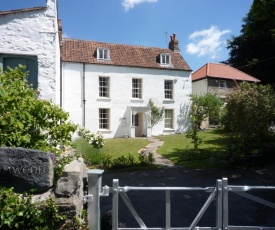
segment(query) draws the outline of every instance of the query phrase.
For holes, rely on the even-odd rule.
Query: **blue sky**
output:
[[[254,0],[58,0],[59,6],[59,17],[62,21],[64,36],[72,38],[133,45],[159,47],[166,47],[171,35],[176,32],[179,43],[179,47],[184,58],[193,70],[196,70],[208,62],[219,62],[228,59],[228,51],[226,48],[226,40],[232,37],[240,34],[242,20],[248,12]],[[47,0],[1,0],[0,11],[29,7],[40,6],[45,6]]]

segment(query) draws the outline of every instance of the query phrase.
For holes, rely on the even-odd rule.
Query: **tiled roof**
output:
[[[260,82],[260,80],[249,75],[237,69],[225,64],[207,63],[199,69],[193,73],[192,74],[192,81],[194,81],[202,79],[208,77],[221,78],[226,79],[230,79],[244,81],[256,82]]]
[[[72,62],[92,64],[112,65],[121,66],[139,67],[150,68],[170,69],[192,71],[181,55],[180,52],[174,52],[167,48],[162,48],[146,47],[130,45],[116,44],[82,40],[68,39],[64,39],[62,42],[62,62]],[[110,60],[97,60],[96,53],[97,55],[97,48],[105,48],[110,50]],[[166,66],[160,65],[159,57],[161,53],[167,53],[171,54],[171,58],[172,66]]]
[[[26,8],[13,10],[7,11],[0,11],[0,15],[5,15],[19,13],[25,12],[34,11],[40,10],[47,9],[47,7],[34,7],[32,8]]]

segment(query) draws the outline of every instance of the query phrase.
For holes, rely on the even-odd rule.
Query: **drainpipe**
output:
[[[85,127],[85,118],[86,120],[85,116],[86,112],[85,109],[86,111],[85,105],[86,101],[85,94],[85,63],[83,63],[83,80],[82,82],[83,86],[82,84],[83,94],[82,96],[83,100],[83,104],[82,119],[82,126]]]
[[[63,85],[62,78],[63,73],[62,68],[62,60],[60,56],[60,108],[62,108],[62,83]]]

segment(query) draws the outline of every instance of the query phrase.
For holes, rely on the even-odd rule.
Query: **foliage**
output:
[[[89,230],[88,223],[88,215],[86,210],[83,210],[82,212],[75,216],[74,216],[73,220],[68,220],[61,226],[60,230],[69,230],[67,229],[74,230]]]
[[[239,36],[234,36],[228,41],[229,59],[225,63],[229,64],[251,75],[260,79],[264,83],[275,83],[274,77],[275,67],[274,63],[275,53],[275,0],[254,0],[252,5],[248,13],[244,18],[241,33]]]
[[[48,229],[55,230],[59,229],[61,225],[65,222],[65,217],[60,215],[58,212],[58,209],[52,198],[37,204],[32,202],[32,195],[25,194],[21,195],[14,193],[12,188],[9,189],[5,188],[0,188],[0,229],[11,229],[30,230],[28,229],[41,230]]]
[[[7,71],[0,75],[0,80],[1,84],[0,89],[0,145],[8,147],[23,147],[31,149],[36,149],[44,151],[50,151],[59,154],[63,147],[70,144],[71,140],[72,134],[76,129],[75,125],[67,121],[69,116],[69,115],[56,105],[49,101],[45,100],[38,100],[37,92],[31,88],[31,86],[27,84],[27,74],[24,70],[23,65],[18,68],[13,69],[9,68]]]
[[[187,136],[188,138],[192,138],[194,145],[195,150],[197,151],[198,147],[201,142],[201,138],[199,134],[200,127],[203,121],[208,117],[214,118],[212,119],[218,118],[222,104],[221,100],[215,95],[209,93],[201,96],[195,95],[191,95],[191,99],[192,103],[190,112],[190,116],[192,124],[192,129],[187,132]]]
[[[74,140],[73,144],[76,149],[76,152],[82,156],[85,162],[88,166],[96,164],[99,164],[101,161],[101,154],[103,149],[101,148],[102,149],[92,147],[88,142],[88,141],[80,137],[75,140]]]
[[[262,148],[270,140],[271,134],[270,130],[275,120],[275,99],[273,89],[268,85],[259,85],[246,83],[242,83],[232,94],[228,95],[225,108],[226,112],[223,118],[224,127],[229,138],[229,149],[232,154],[249,154],[256,148]]]
[[[155,161],[154,162],[153,154],[151,153],[146,154],[144,151],[140,153],[139,156],[138,160],[136,160],[132,154],[128,154],[127,156],[121,156],[117,158],[113,159],[112,159],[110,155],[103,155],[102,160],[102,167],[106,169],[121,169],[136,166],[144,166],[153,165]]]
[[[156,107],[154,103],[150,98],[148,105],[151,111],[151,125],[152,127],[156,125],[162,118],[164,113],[164,107],[160,108]]]
[[[140,165],[151,165],[155,163],[155,160],[153,154],[151,152],[147,153],[145,152],[147,151],[141,151],[139,155],[139,159]]]
[[[104,145],[104,139],[101,133],[99,132],[95,134],[92,133],[88,130],[84,128],[79,128],[77,134],[84,139],[89,143],[91,147],[96,148],[98,149],[103,147]]]

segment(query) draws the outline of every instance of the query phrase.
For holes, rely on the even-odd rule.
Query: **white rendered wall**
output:
[[[102,132],[106,138],[121,137],[129,133],[129,129],[131,122],[130,107],[147,107],[150,99],[158,106],[174,110],[174,130],[164,130],[164,119],[159,122],[152,130],[152,135],[157,135],[173,133],[177,132],[181,133],[186,131],[190,124],[188,117],[188,113],[191,99],[187,96],[191,94],[191,81],[190,72],[184,71],[157,70],[146,68],[135,68],[85,64],[85,118],[85,126],[93,132],[99,131],[98,113],[99,108],[110,108],[110,131],[106,131]],[[70,113],[70,119],[81,126],[83,122],[83,64],[77,63],[68,63],[62,63],[63,77],[62,75],[63,89],[63,109]],[[98,80],[99,76],[110,77],[110,99],[99,98],[99,85]],[[142,79],[143,99],[132,99],[132,78],[138,78]],[[174,80],[174,101],[164,100],[164,80]]]
[[[60,96],[59,92],[60,82],[60,52],[58,34],[57,13],[56,0],[47,0],[47,9],[3,15],[0,15],[0,54],[27,55],[37,56],[38,62],[38,89],[40,92],[40,98],[49,99],[58,104]]]

